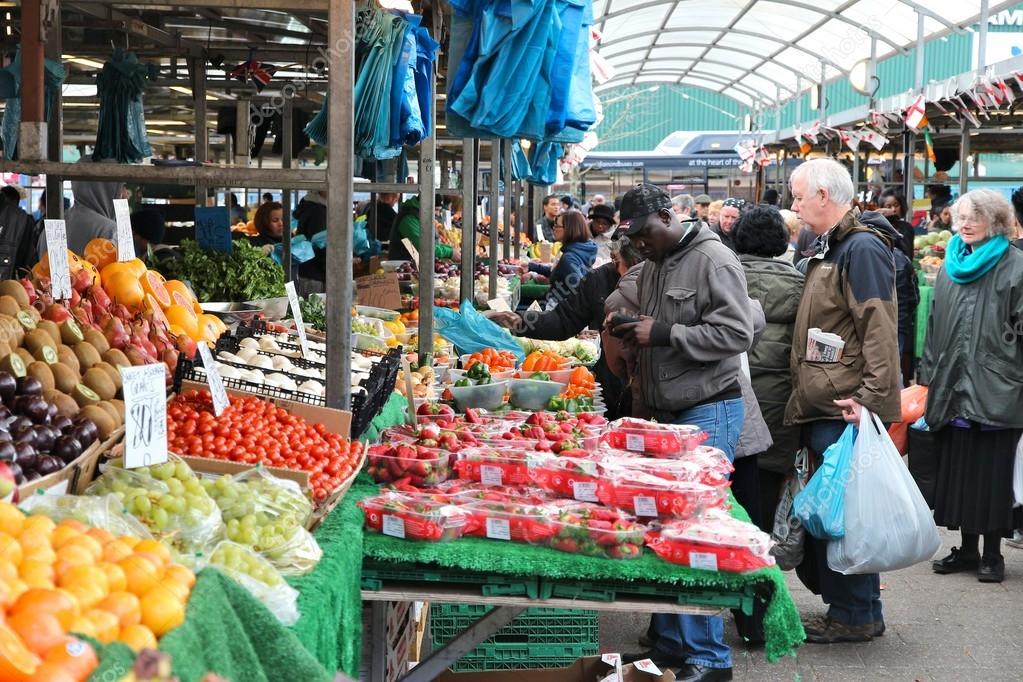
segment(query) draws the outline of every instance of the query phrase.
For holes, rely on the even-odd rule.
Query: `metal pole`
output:
[[[978,37],[978,47],[977,70],[982,71],[986,68],[987,64],[986,52],[989,18],[989,0],[981,0],[980,5],[980,11]]]
[[[420,200],[419,206],[420,230],[419,248],[420,268],[419,294],[420,302],[418,327],[419,335],[419,356],[421,364],[431,357],[433,352],[433,306],[434,302],[435,238],[436,234],[434,208],[435,204],[435,161],[436,145],[435,114],[431,117],[431,128],[421,143],[418,173]],[[431,34],[439,36],[438,25],[438,7],[432,4],[430,11],[432,22]],[[436,72],[434,66],[431,72],[432,85],[431,92],[436,91]],[[431,101],[432,113],[436,112],[435,101]]]
[[[915,135],[907,129],[903,135],[903,176],[904,195],[908,204],[912,205],[913,201],[913,173],[915,166],[914,158],[915,154]]]
[[[491,141],[490,148],[490,199],[488,208],[489,218],[488,232],[489,236],[489,261],[490,265],[489,282],[489,290],[488,301],[497,297],[498,268],[498,252],[500,233],[498,228],[499,200],[500,155],[501,142],[499,138]]]
[[[328,55],[329,79],[328,103],[329,111],[328,127],[330,134],[328,153],[327,184],[328,188],[327,223],[326,314],[327,320],[327,404],[331,407],[349,409],[351,400],[351,378],[350,371],[353,244],[352,187],[353,161],[352,151],[353,117],[354,26],[354,4],[347,0],[329,0],[328,23],[329,50]]]
[[[475,262],[475,230],[477,222],[477,188],[476,154],[478,150],[478,140],[464,137],[462,145],[462,162],[461,171],[463,208],[462,213],[461,273],[460,284],[460,301],[473,300]]]
[[[961,145],[959,159],[959,197],[968,192],[969,176],[969,163],[968,159],[971,153],[971,143],[968,124],[964,119],[961,123]]]
[[[47,158],[46,150],[47,138],[44,114],[44,48],[42,30],[42,0],[23,0],[21,16],[21,45],[22,75],[20,87],[21,113],[18,148],[19,159],[39,160]]]
[[[204,58],[191,59],[193,79],[192,88],[194,100],[195,138],[194,160],[200,164],[208,162],[208,138],[206,92],[206,62]],[[196,184],[195,189],[196,205],[202,207],[207,206],[208,186],[201,182]]]
[[[50,161],[59,162],[63,160],[62,154],[63,144],[63,115],[61,94],[58,90],[54,95],[50,105],[50,121],[47,127],[47,155]],[[51,219],[63,219],[63,178],[55,174],[48,174],[46,178],[46,216]],[[58,9],[45,46],[45,57],[60,61],[62,48],[62,28],[60,19],[59,0],[56,3]],[[29,206],[30,214],[33,207]]]
[[[294,276],[292,271],[291,242],[292,193],[290,189],[282,189],[282,215],[285,227],[282,254],[283,269],[286,281],[292,281]],[[292,165],[293,146],[292,139],[293,115],[293,98],[285,97],[282,113],[282,169],[290,169]]]
[[[523,220],[524,203],[522,199],[524,181],[520,180],[515,182],[515,191],[514,195],[515,211],[514,232],[515,236],[513,244],[515,261],[520,258],[521,250],[521,236],[524,224]]]
[[[234,152],[235,153],[234,164],[241,166],[248,166],[250,157],[251,148],[250,135],[249,136],[251,118],[250,113],[250,100],[242,98],[236,101],[236,124]]]
[[[924,64],[925,30],[924,26],[925,22],[924,14],[917,12],[917,36],[915,46],[915,73],[914,88],[921,93],[924,85]]]
[[[511,158],[512,145],[510,140],[505,140],[502,146],[503,155],[504,203],[504,240],[503,257],[506,261],[511,259],[511,242],[513,231],[511,214],[513,209],[512,197],[513,197],[512,187]]]

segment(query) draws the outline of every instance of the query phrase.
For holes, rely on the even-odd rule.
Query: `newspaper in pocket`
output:
[[[808,333],[806,355],[806,362],[823,362],[830,363],[837,362],[841,359],[845,341],[838,335],[822,331],[818,328],[809,328]]]

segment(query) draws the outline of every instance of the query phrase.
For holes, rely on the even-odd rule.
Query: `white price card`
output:
[[[51,294],[54,300],[66,300],[71,298],[72,291],[67,253],[67,239],[65,222],[61,220],[44,220],[51,285]]]
[[[622,666],[621,655],[617,653],[606,653],[601,655],[601,660],[606,664],[614,667],[615,671],[610,677],[606,678],[603,682],[607,682],[609,680],[614,680],[614,682],[623,682]]]
[[[130,367],[121,367],[123,397],[125,409],[125,431],[124,438],[125,448],[124,465],[126,469],[159,464],[168,461],[165,372],[167,367],[162,363],[157,363]]]
[[[593,502],[597,502],[598,500],[596,496],[596,483],[592,482],[572,481],[572,485],[574,493],[574,498],[579,501]]]
[[[419,270],[420,266],[420,258],[418,250],[412,243],[408,238],[403,238],[401,241],[408,251],[412,259],[416,266],[416,269]]]
[[[658,516],[656,501],[654,497],[650,496],[642,496],[638,495],[634,497],[634,507],[635,515],[641,517],[654,517]]]
[[[491,311],[506,312],[511,312],[511,309],[505,299],[499,297],[486,302]]]
[[[310,351],[298,298],[294,283],[290,281],[285,284],[286,291],[289,301],[293,318],[296,325],[302,352],[304,357],[309,357]]]
[[[116,221],[117,255],[117,260],[121,262],[133,260],[136,256],[134,247],[133,234],[130,219],[130,212],[127,200],[122,199],[113,200]]]
[[[711,553],[693,552],[689,552],[689,564],[691,568],[713,571],[718,571],[718,566],[716,554]]]
[[[661,676],[663,673],[649,658],[634,662],[634,667],[638,670],[657,676]]]
[[[510,525],[508,519],[502,519],[488,518],[486,521],[486,531],[487,537],[493,539],[510,540]]]
[[[213,404],[213,410],[215,415],[219,417],[229,405],[229,400],[221,377],[208,347],[205,342],[198,343],[198,351],[202,361],[210,391]]]
[[[626,434],[626,448],[628,451],[639,452],[644,452],[645,449],[644,438],[641,434]]]
[[[502,470],[500,467],[489,465],[481,465],[480,470],[480,480],[483,485],[494,486],[499,486],[503,484],[502,474]]]
[[[538,312],[542,312],[542,309],[539,304],[535,299],[530,305],[528,308],[529,311]]]
[[[400,517],[385,514],[382,518],[382,530],[383,534],[400,538],[405,538],[405,527],[404,520]]]

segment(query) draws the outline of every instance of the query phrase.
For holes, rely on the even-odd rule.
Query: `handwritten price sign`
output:
[[[70,300],[72,291],[67,251],[67,240],[65,222],[61,220],[45,220],[44,225],[46,237],[48,261],[50,266],[51,294],[55,300]]]
[[[166,425],[167,421],[166,410],[165,365],[160,363],[120,368],[123,385],[123,395],[125,406],[125,453],[124,464],[127,469],[158,464],[166,462],[168,458]]]
[[[136,256],[130,218],[130,212],[127,200],[121,199],[113,200],[116,221],[117,253],[117,260],[121,262],[133,260]]]

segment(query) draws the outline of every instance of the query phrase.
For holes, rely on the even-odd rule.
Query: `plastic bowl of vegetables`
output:
[[[455,385],[449,387],[459,412],[463,412],[469,408],[495,410],[501,407],[504,402],[504,396],[508,381],[493,382],[459,386]],[[463,381],[470,382],[477,381],[472,379],[463,379]]]
[[[551,398],[561,392],[564,388],[564,384],[554,381],[526,378],[528,379],[513,379],[509,380],[510,403],[514,406],[525,410],[538,411],[545,410]]]

